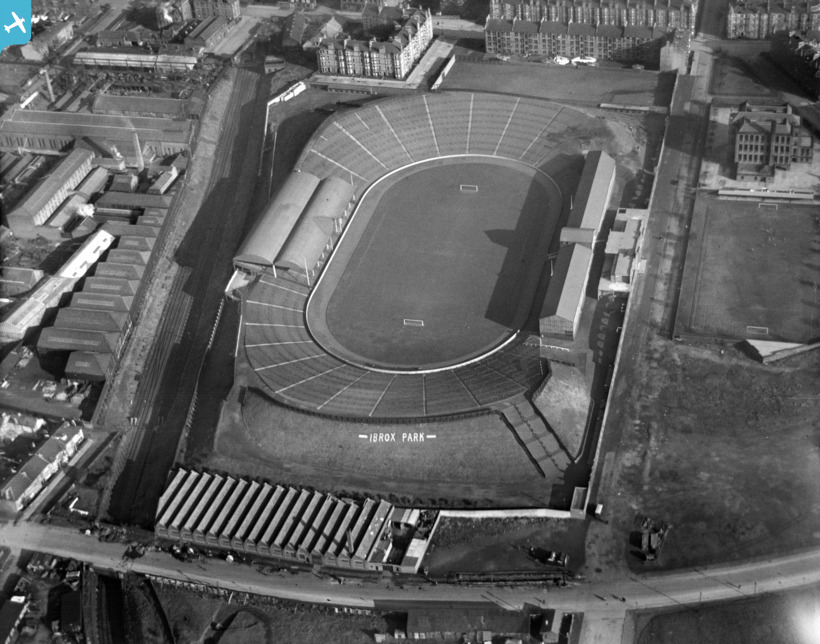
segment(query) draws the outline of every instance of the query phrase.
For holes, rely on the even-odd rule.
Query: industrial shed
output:
[[[130,280],[141,280],[145,270],[144,266],[131,263],[120,263],[108,261],[97,264],[95,275],[101,277],[109,277]]]
[[[85,293],[90,293],[113,294],[127,297],[136,295],[140,282],[136,280],[128,280],[117,278],[91,276],[85,279],[82,290]]]
[[[616,168],[614,160],[602,151],[590,151],[587,155],[583,171],[574,196],[573,204],[566,227],[561,231],[560,241],[565,244],[580,243],[591,248],[599,234],[614,185]],[[579,231],[593,231],[581,237],[585,233]]]
[[[592,250],[580,244],[561,246],[550,280],[540,316],[539,325],[541,335],[574,338],[577,328],[585,296],[586,284],[593,256]]]
[[[78,293],[74,293],[71,300],[71,306],[81,308],[105,310],[126,312],[130,311],[134,298],[130,296],[124,296],[115,294],[82,292]]]
[[[234,259],[234,267],[254,273],[271,267],[282,249],[320,182],[319,178],[307,172],[294,172],[289,176],[272,201],[268,204],[243,242]]]
[[[74,379],[99,382],[107,379],[114,364],[114,360],[112,355],[108,353],[98,353],[83,351],[73,351],[69,356],[65,370],[66,376]]]
[[[62,329],[73,329],[119,333],[127,331],[130,324],[130,316],[124,312],[77,308],[70,306],[60,309],[52,326]]]
[[[275,262],[275,267],[302,272],[310,270],[324,257],[324,253],[334,232],[334,220],[342,217],[353,196],[353,188],[351,184],[337,177],[330,177],[323,180],[315,192]]]
[[[43,278],[44,274],[43,270],[21,267],[2,267],[0,270],[0,296],[6,297],[23,293],[31,289]]]
[[[111,333],[99,331],[95,331],[49,327],[42,330],[37,345],[38,351],[42,353],[53,351],[89,351],[99,353],[109,353],[116,357],[121,347],[121,334],[115,332]]]

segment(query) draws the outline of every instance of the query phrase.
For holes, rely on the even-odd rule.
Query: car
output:
[[[572,59],[571,62],[574,64],[597,65],[597,58],[590,56],[579,56]]]
[[[641,64],[633,64],[632,67],[633,70],[644,70],[645,68],[645,66]]]
[[[565,553],[551,551],[545,560],[547,564],[553,565],[564,568],[568,565],[569,561],[569,556]]]
[[[558,64],[561,65],[566,65],[570,63],[570,59],[567,58],[559,55],[554,57],[553,61]]]

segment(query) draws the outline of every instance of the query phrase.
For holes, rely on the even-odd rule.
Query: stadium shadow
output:
[[[552,244],[561,218],[563,204],[560,199],[545,210],[543,200],[543,189],[533,181],[525,198],[515,229],[491,229],[484,232],[491,241],[507,250],[485,313],[485,318],[508,328],[518,330],[525,323]],[[511,301],[511,295],[519,293],[517,301]]]

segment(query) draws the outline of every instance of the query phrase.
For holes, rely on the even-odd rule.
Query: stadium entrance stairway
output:
[[[528,399],[522,395],[510,401],[498,409],[530,457],[534,462],[544,477],[553,478],[566,470],[571,461],[570,457]]]

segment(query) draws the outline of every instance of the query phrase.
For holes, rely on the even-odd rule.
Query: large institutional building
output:
[[[793,112],[792,106],[788,104],[755,104],[747,102],[742,105],[732,122],[736,129],[734,159],[737,166],[737,179],[743,181],[773,181],[775,168],[788,169],[792,163],[810,163],[813,156],[813,137],[801,124],[801,117]]]
[[[416,11],[408,17],[399,31],[391,36],[388,41],[360,41],[349,39],[326,39],[321,42],[317,52],[319,74],[366,77],[404,79],[410,72],[414,64],[422,55],[433,38],[431,14],[427,11]]]
[[[575,23],[597,27],[601,25],[624,27],[646,27],[665,30],[687,30],[694,33],[698,0],[548,0],[512,1],[490,0],[490,18],[507,20],[518,19],[535,22],[546,21],[566,24]]]
[[[642,26],[595,25],[575,22],[570,23],[546,21],[537,22],[521,19],[488,19],[485,28],[485,46],[487,53],[518,56],[537,55],[549,57],[562,56],[569,58],[590,56],[601,59],[644,62],[653,66],[659,63],[661,49],[668,43],[669,35],[665,30]]]
[[[780,31],[815,29],[820,28],[820,15],[808,0],[734,0],[729,6],[727,17],[727,30],[726,37],[731,38],[764,39]]]

